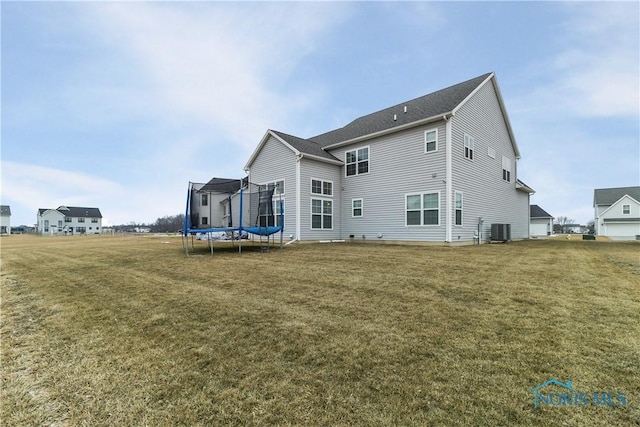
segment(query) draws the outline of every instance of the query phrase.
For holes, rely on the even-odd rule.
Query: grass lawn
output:
[[[380,245],[348,243],[291,245],[265,254],[248,248],[241,254],[218,246],[212,258],[204,242],[197,242],[194,256],[183,255],[180,238],[151,236],[140,237],[86,236],[59,237],[7,236],[0,239],[2,268],[1,299],[1,374],[0,419],[3,425],[90,425],[385,426],[514,425],[621,426],[640,425],[640,245],[636,242],[545,240],[465,247]],[[575,393],[609,392],[626,396],[626,406],[533,406],[532,387],[554,378],[564,382],[570,378]],[[562,394],[568,391],[552,384],[545,392]]]

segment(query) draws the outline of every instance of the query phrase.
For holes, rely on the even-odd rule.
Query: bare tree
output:
[[[575,222],[575,220],[565,216],[560,216],[555,219],[554,231],[556,231],[560,233],[566,233],[566,229],[568,225],[576,223]]]

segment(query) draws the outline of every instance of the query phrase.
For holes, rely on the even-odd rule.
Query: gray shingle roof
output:
[[[98,208],[85,207],[61,206],[54,210],[56,210],[61,213],[66,217],[73,217],[102,218],[102,214]],[[50,209],[43,208],[38,209],[39,215]]]
[[[10,206],[8,205],[0,205],[0,214],[6,216],[10,216],[11,214]]]
[[[534,204],[535,205],[530,205],[530,217],[533,218],[553,218],[552,216],[540,207],[539,206]]]
[[[301,138],[278,131],[272,130],[272,132],[282,139],[294,148],[300,152],[322,158],[339,161],[336,157],[324,150],[322,148],[319,144],[313,141],[306,139]]]
[[[594,205],[609,206],[613,204],[625,195],[628,195],[638,201],[640,201],[640,186],[636,186],[632,187],[622,187],[614,188],[594,189]]]
[[[309,138],[323,147],[329,145],[368,135],[450,112],[469,96],[479,85],[492,74],[488,73],[483,75],[415,99],[360,117],[343,127],[332,131]]]
[[[207,191],[223,193],[234,193],[240,190],[242,184],[242,180],[238,179],[217,178],[213,178],[203,186],[199,191]]]

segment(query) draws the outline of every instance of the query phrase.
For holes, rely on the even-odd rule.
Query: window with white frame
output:
[[[433,129],[425,132],[425,153],[436,151],[437,151],[437,143],[438,133],[437,129]]]
[[[92,218],[91,222],[94,223],[98,223],[98,218]]]
[[[78,223],[83,223],[85,222],[85,218],[81,217],[79,218],[78,219]]]
[[[624,204],[626,205],[622,205],[622,213],[625,214],[625,215],[630,214],[630,205],[628,204]]]
[[[474,150],[474,142],[475,142],[474,138],[467,134],[464,134],[464,157],[470,160],[473,160]]]
[[[327,181],[315,179],[311,179],[311,193],[320,195],[331,196],[333,195],[333,185],[332,181]]]
[[[355,150],[347,151],[345,154],[346,176],[352,176],[356,175],[365,174],[369,172],[369,146]]]
[[[361,198],[357,199],[352,199],[352,217],[356,218],[357,217],[363,217],[363,200],[364,199]]]
[[[508,158],[504,156],[502,158],[502,178],[504,181],[511,182],[511,159]]]
[[[208,225],[208,217],[202,217],[202,225]]]
[[[278,180],[265,183],[260,185],[260,190],[265,191],[270,188],[274,188],[274,195],[281,195],[285,194],[285,182],[282,178],[282,180]]]
[[[439,192],[434,193],[410,194],[406,195],[406,225],[439,225]]]
[[[320,199],[311,199],[311,229],[332,229],[333,205],[332,200]]]
[[[463,193],[461,192],[455,192],[455,225],[459,226],[463,225]]]
[[[64,220],[65,223],[70,223],[72,222],[72,218],[70,217],[65,217]]]
[[[208,194],[202,194],[201,197],[201,206],[208,206]]]

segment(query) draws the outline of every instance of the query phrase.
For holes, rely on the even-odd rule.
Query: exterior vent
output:
[[[405,104],[404,109],[404,113],[407,113],[407,107]]]
[[[505,242],[511,240],[511,224],[491,224],[491,241],[498,241]]]
[[[397,116],[395,113],[393,116],[393,120],[396,121],[397,120]]]

